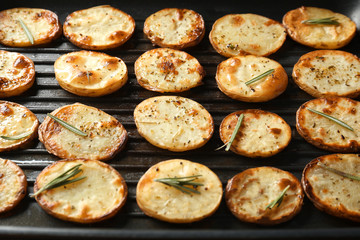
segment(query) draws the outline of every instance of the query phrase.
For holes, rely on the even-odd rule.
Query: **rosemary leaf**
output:
[[[225,151],[229,151],[230,148],[238,132],[244,117],[244,116],[243,112],[239,117],[237,123],[229,141],[226,146]]]
[[[83,136],[87,136],[87,134],[79,129],[60,119],[48,113],[47,116],[48,116],[57,122],[64,127],[73,132],[76,134]]]
[[[348,173],[343,172],[339,170],[329,167],[324,164],[320,162],[319,162],[316,164],[323,168],[336,174],[340,175],[340,176],[355,180],[360,181],[360,176],[355,176]]]
[[[188,187],[185,186],[185,185],[197,187],[198,186],[203,186],[203,184],[202,183],[192,182],[202,175],[194,175],[192,176],[180,177],[168,178],[164,178],[154,179],[155,182],[159,182],[169,186],[171,186],[178,190],[179,190],[184,193],[189,194],[193,193],[200,194],[200,192],[192,188]]]
[[[249,85],[259,80],[260,80],[265,77],[273,73],[274,71],[274,69],[271,69],[257,76],[246,82],[244,83],[247,85]]]
[[[78,164],[68,170],[52,180],[43,187],[39,189],[36,193],[32,194],[30,194],[30,197],[34,197],[38,195],[42,192],[47,190],[52,189],[69,184],[83,179],[87,177],[86,176],[76,177],[78,178],[69,179],[71,178],[82,172],[82,171],[83,170],[79,169],[82,164]]]
[[[26,35],[31,44],[34,44],[34,40],[33,36],[30,31],[26,25],[22,20],[22,19],[19,18],[18,20]]]
[[[340,24],[335,17],[330,17],[326,18],[312,19],[305,20],[300,23],[307,24],[317,24],[334,25],[338,25]]]
[[[235,50],[237,48],[237,44],[235,47],[234,45],[230,43],[229,45],[228,43],[226,47],[232,49],[230,50]]]
[[[324,113],[313,109],[307,108],[307,110],[308,110],[319,115],[324,117],[334,122],[343,127],[348,129],[349,130],[354,131],[354,129],[350,126],[344,122],[336,118]]]
[[[287,186],[277,198],[266,206],[266,209],[272,209],[276,204],[278,208],[281,204],[285,195],[285,194],[290,187],[290,185],[287,185]]]
[[[0,136],[2,139],[9,140],[18,140],[26,137],[32,134],[32,132],[28,133],[27,131],[26,133],[24,133],[14,136]]]
[[[221,146],[215,149],[215,151],[217,151],[227,146],[228,143],[226,143]]]

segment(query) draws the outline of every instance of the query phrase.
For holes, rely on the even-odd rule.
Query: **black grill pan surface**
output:
[[[288,37],[282,48],[270,57],[283,65],[289,77],[289,85],[286,91],[279,97],[266,103],[246,103],[230,99],[217,88],[215,78],[216,66],[225,59],[212,49],[207,36],[215,20],[229,13],[253,13],[262,15],[281,22],[283,15],[288,11],[303,5],[321,7],[345,14],[354,20],[360,27],[360,2],[355,0],[349,1],[227,1],[193,1],[189,0],[173,1],[140,1],[136,0],[130,1],[72,1],[68,0],[54,1],[32,0],[34,1],[6,1],[1,3],[1,10],[16,7],[35,7],[48,9],[57,13],[62,24],[67,15],[74,11],[98,5],[109,4],[124,11],[133,16],[136,22],[135,35],[123,46],[114,50],[104,51],[110,55],[117,56],[124,60],[129,70],[129,81],[122,89],[108,96],[96,98],[79,97],[60,88],[55,78],[53,64],[58,57],[69,52],[80,50],[63,37],[45,47],[21,48],[11,48],[0,45],[1,50],[14,51],[22,53],[34,60],[36,71],[36,82],[32,88],[23,95],[5,99],[24,105],[36,114],[41,123],[47,113],[61,106],[78,102],[99,108],[117,118],[125,127],[129,134],[129,140],[125,149],[108,163],[118,170],[126,180],[129,188],[129,198],[123,209],[114,217],[101,223],[81,225],[56,219],[45,213],[32,198],[26,197],[14,211],[0,217],[0,239],[11,238],[36,238],[76,238],[171,239],[189,238],[194,239],[221,239],[240,238],[244,239],[333,238],[360,238],[360,227],[358,223],[333,217],[317,210],[309,200],[305,199],[302,211],[290,221],[276,226],[267,227],[244,223],[237,220],[230,212],[223,201],[218,211],[212,216],[202,221],[190,224],[172,224],[159,221],[148,217],[136,205],[135,192],[137,181],[149,167],[163,160],[181,158],[205,164],[217,174],[225,187],[227,179],[248,168],[262,166],[272,166],[289,171],[300,179],[303,168],[312,159],[329,153],[315,148],[300,137],[295,128],[295,113],[299,106],[312,98],[296,86],[291,78],[292,68],[300,56],[314,49],[303,46],[293,41]],[[206,37],[199,45],[186,51],[198,59],[207,73],[202,86],[177,95],[190,98],[200,103],[212,114],[215,124],[215,131],[211,140],[203,148],[183,153],[175,153],[152,146],[138,134],[133,119],[133,110],[138,103],[150,97],[161,95],[141,88],[136,81],[133,65],[136,59],[144,52],[154,48],[142,32],[144,20],[151,14],[165,7],[173,7],[193,9],[203,16],[206,26]],[[222,118],[239,109],[258,108],[276,113],[285,119],[292,129],[292,140],[289,146],[278,155],[265,159],[251,159],[239,156],[229,152],[213,150],[222,145],[218,131]],[[28,149],[0,154],[0,156],[14,161],[26,172],[30,193],[35,179],[42,169],[59,159],[47,153],[41,142],[37,141]],[[360,51],[359,33],[343,50],[359,55]]]

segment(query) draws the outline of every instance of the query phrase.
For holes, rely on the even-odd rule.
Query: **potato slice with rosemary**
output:
[[[99,161],[93,160],[76,159],[72,160],[64,160],[58,161],[45,168],[37,177],[34,186],[34,191],[37,191],[54,180],[58,180],[60,176],[76,166],[78,170],[73,177],[80,178],[80,180],[66,184],[59,184],[60,186],[42,192],[35,196],[37,202],[46,212],[53,216],[63,220],[82,223],[89,223],[98,222],[114,216],[124,205],[127,198],[127,186],[121,175],[113,168],[109,165]],[[59,181],[59,183],[64,183],[64,181]]]
[[[136,191],[136,199],[139,207],[148,216],[164,221],[176,223],[188,223],[201,220],[213,214],[219,207],[222,197],[222,185],[217,175],[204,165],[186,160],[180,159],[173,159],[158,163],[150,168],[141,178],[138,183]]]

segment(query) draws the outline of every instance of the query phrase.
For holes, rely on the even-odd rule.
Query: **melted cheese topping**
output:
[[[35,115],[25,107],[18,104],[1,101],[0,104],[0,136],[14,137],[23,134],[31,134],[27,136],[18,140],[6,140],[0,137],[0,150],[3,149],[9,148],[22,142],[30,138],[34,131],[36,131],[38,126],[38,121]]]
[[[103,6],[99,6],[74,12],[68,16],[64,25],[64,31],[66,35],[71,36],[72,40],[79,42],[83,42],[88,45],[99,46],[115,44],[126,40],[134,33],[135,23],[131,16],[117,9],[110,6],[105,5]]]
[[[198,60],[185,52],[164,48],[158,48],[147,52],[140,56],[138,60],[135,63],[135,70],[137,79],[141,85],[148,89],[161,92],[175,92],[184,91],[197,86],[201,84],[204,73],[203,69]]]
[[[221,201],[222,195],[222,185],[218,177],[210,169],[203,165],[185,160],[175,159],[158,163],[150,168],[141,178],[137,186],[136,197],[139,206],[146,214],[159,219],[172,222],[192,222],[203,218],[213,213],[218,207]],[[195,189],[201,194],[186,194],[174,188],[159,182],[155,182],[154,179],[162,178],[194,176],[192,175],[203,175],[194,181],[205,185],[199,186]]]
[[[210,33],[211,42],[215,48],[221,54],[225,53],[224,56],[233,56],[249,54],[260,56],[266,56],[274,52],[281,47],[285,40],[286,36],[285,28],[278,22],[262,16],[254,14],[229,14],[217,20],[214,24]]]
[[[314,91],[318,92],[317,96],[330,95],[343,96],[355,92],[360,92],[360,61],[356,56],[346,52],[331,50],[333,51],[319,50],[303,55],[295,66],[292,74],[296,77],[296,82],[306,90],[306,88],[310,88]]]
[[[148,140],[152,144],[161,148],[168,149],[174,151],[184,151],[193,149],[202,146],[211,138],[213,131],[213,121],[211,115],[198,103],[192,100],[183,97],[167,96],[163,96],[159,97],[156,97],[145,100],[136,107],[134,113],[134,117],[136,125],[140,134]]]
[[[127,189],[125,183],[118,172],[105,163],[87,160],[74,160],[72,161],[60,161],[52,165],[41,172],[36,181],[36,187],[39,189],[58,176],[72,167],[78,164],[83,164],[80,168],[83,171],[75,177],[86,176],[85,179],[50,190],[48,190],[38,195],[37,200],[41,206],[63,219],[83,222],[95,220],[113,212],[118,210],[125,200],[127,193]]]

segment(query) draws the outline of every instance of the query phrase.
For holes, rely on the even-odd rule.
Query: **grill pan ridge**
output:
[[[148,168],[160,161],[175,158],[181,158],[205,164],[218,175],[224,186],[232,176],[250,167],[272,166],[289,171],[300,179],[302,170],[309,161],[328,152],[313,147],[300,137],[295,128],[295,112],[300,105],[312,98],[296,86],[291,78],[292,67],[302,55],[315,49],[302,46],[288,38],[282,48],[270,57],[283,65],[289,77],[288,89],[280,97],[265,103],[246,103],[230,99],[217,88],[215,77],[217,65],[226,58],[219,55],[211,46],[208,39],[210,29],[215,20],[229,13],[254,13],[268,17],[281,22],[283,15],[288,11],[304,5],[304,1],[266,1],[260,0],[246,1],[194,1],[188,0],[164,1],[156,0],[149,2],[144,0],[124,1],[109,0],[105,2],[100,0],[80,1],[46,1],[34,0],[32,1],[9,1],[2,3],[1,10],[17,7],[34,7],[48,9],[57,13],[62,24],[67,15],[73,11],[99,5],[108,4],[120,9],[134,17],[136,24],[135,35],[122,47],[104,52],[110,55],[120,57],[126,63],[129,73],[128,83],[120,90],[108,96],[94,98],[80,97],[67,92],[60,87],[55,79],[53,65],[55,60],[63,54],[80,50],[63,37],[46,46],[30,48],[11,48],[0,45],[0,49],[22,53],[34,61],[36,72],[36,82],[30,90],[19,96],[5,99],[23,105],[33,111],[42,123],[47,113],[61,106],[77,102],[96,107],[114,116],[122,123],[129,133],[129,139],[125,149],[108,163],[121,173],[129,186],[129,197],[123,209],[114,217],[101,223],[81,225],[55,219],[44,212],[33,199],[26,197],[16,209],[0,218],[0,238],[37,238],[76,238],[169,239],[222,239],[239,238],[248,239],[329,238],[360,238],[360,229],[359,224],[330,216],[317,210],[309,200],[305,199],[302,211],[292,220],[277,226],[265,227],[240,222],[231,214],[223,200],[219,209],[214,215],[202,221],[190,224],[170,224],[147,217],[137,206],[135,193],[137,181]],[[213,137],[205,146],[199,149],[181,153],[176,153],[154,147],[138,134],[133,119],[133,110],[138,103],[150,97],[164,95],[143,89],[137,84],[133,66],[136,59],[144,52],[154,48],[142,32],[144,20],[151,14],[165,7],[189,8],[198,12],[204,17],[206,28],[206,35],[200,45],[184,50],[198,59],[206,71],[203,85],[177,95],[192,99],[203,105],[214,118],[215,130]],[[226,151],[213,151],[222,144],[219,135],[219,125],[225,116],[235,111],[249,108],[257,108],[277,113],[292,127],[292,140],[289,146],[279,154],[267,159],[249,159]],[[39,172],[58,158],[49,154],[40,142],[36,141],[30,148],[14,152],[0,153],[0,157],[13,160],[23,169],[28,179],[30,191]],[[360,2],[356,1],[305,1],[306,5],[326,8],[345,14],[354,20],[360,27]],[[360,41],[358,32],[349,45],[341,49],[360,56]]]

